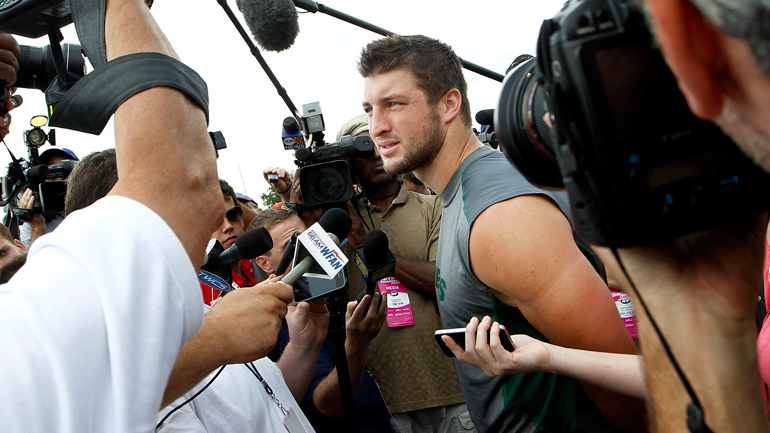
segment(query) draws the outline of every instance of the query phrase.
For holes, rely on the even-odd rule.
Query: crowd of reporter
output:
[[[283,200],[279,209],[261,210],[252,198],[236,192],[218,175],[202,109],[179,91],[161,86],[136,94],[115,112],[116,148],[78,158],[71,150],[42,154],[40,162],[78,161],[67,181],[65,212],[50,222],[33,216],[15,240],[6,226],[0,226],[0,358],[5,370],[0,377],[0,431],[347,431],[352,415],[360,431],[443,432],[553,432],[686,431],[687,407],[693,391],[712,431],[768,431],[767,380],[770,376],[767,329],[755,320],[758,287],[767,286],[767,214],[652,246],[621,249],[619,254],[640,292],[633,292],[611,251],[576,241],[566,194],[533,187],[499,152],[481,144],[471,128],[470,105],[459,59],[448,45],[423,36],[393,36],[367,44],[358,62],[364,85],[363,112],[340,127],[338,136],[370,135],[376,144],[372,157],[350,159],[357,196],[338,204],[353,220],[343,251],[350,259],[348,288],[325,299],[295,303],[293,290],[275,275],[292,236],[318,222],[327,207],[304,207],[298,172],[270,166],[262,173]],[[770,170],[770,94],[768,30],[758,21],[749,33],[741,22],[770,9],[750,0],[646,0],[648,16],[662,50],[694,114],[715,121],[762,166]],[[176,55],[141,1],[111,0],[104,39],[109,59],[141,51]],[[227,249],[247,230],[268,232],[274,247],[255,258],[236,260],[228,266],[237,290],[219,291],[194,279],[206,259],[206,243],[214,239]],[[358,296],[367,288],[352,259],[367,232],[385,231],[396,265],[393,280],[372,295]],[[632,341],[608,290],[605,269],[636,302],[642,293],[694,390],[684,388],[643,310],[639,308],[639,342]],[[341,368],[329,330],[329,309],[344,311],[345,351],[355,412],[345,414],[337,368]],[[20,49],[12,37],[0,34],[0,75],[12,85]],[[388,297],[407,295],[412,315],[410,323],[390,321]],[[456,358],[445,357],[433,334],[443,328],[465,328],[464,348],[447,336],[441,339]],[[158,112],[185,126],[178,135],[161,131]],[[144,175],[167,159],[184,161],[154,177]],[[503,349],[501,325],[510,333],[515,350]],[[32,209],[34,197],[25,191],[18,207]],[[7,134],[11,117],[5,116],[2,132]],[[9,110],[22,102],[10,96]]]

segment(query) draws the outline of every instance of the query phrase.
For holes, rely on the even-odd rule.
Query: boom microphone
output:
[[[212,258],[211,265],[216,267],[228,264],[237,260],[245,259],[250,260],[264,254],[272,249],[273,245],[272,239],[268,231],[263,227],[259,227],[245,232],[236,239],[235,244],[216,257]]]
[[[237,7],[241,12],[248,27],[259,46],[265,50],[278,52],[288,49],[294,42],[299,32],[298,15],[296,8],[291,0],[236,0]]]

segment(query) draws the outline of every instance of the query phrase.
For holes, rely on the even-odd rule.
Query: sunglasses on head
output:
[[[243,211],[241,207],[239,206],[234,206],[226,211],[226,217],[229,221],[234,222],[239,222],[242,220],[243,216]]]

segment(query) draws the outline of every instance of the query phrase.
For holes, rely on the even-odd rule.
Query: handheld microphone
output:
[[[373,296],[376,283],[380,280],[394,274],[396,262],[394,257],[389,249],[389,242],[386,234],[382,230],[374,229],[365,234],[363,244],[356,249],[356,264],[358,269],[367,285],[366,289],[358,296],[359,304],[365,295]],[[365,317],[371,304],[364,309],[363,316]]]
[[[299,32],[298,15],[296,8],[291,0],[236,0],[237,7],[241,12],[247,25],[259,46],[265,50],[279,52],[287,49],[293,44]]]
[[[295,118],[293,117],[286,117],[283,122],[282,134],[282,138],[285,150],[295,150],[305,148],[305,140],[303,135]]]
[[[247,231],[237,238],[235,244],[220,254],[212,258],[210,262],[213,267],[219,267],[233,262],[237,260],[245,259],[249,260],[257,257],[267,252],[272,249],[273,245],[272,239],[268,231],[263,226],[255,229]]]
[[[362,245],[356,248],[356,264],[367,285],[376,283],[378,281],[393,274],[395,270],[395,259],[389,249],[389,242],[386,234],[382,230],[374,229],[365,234],[364,240]]]
[[[336,245],[339,245],[340,239],[346,238],[352,226],[352,220],[347,212],[338,208],[333,208],[326,212],[322,217],[319,222],[321,226],[329,235]],[[292,285],[306,272],[312,268],[315,263],[315,259],[311,255],[307,255],[297,264],[294,267],[281,281],[286,283]]]
[[[292,236],[288,243],[280,260],[275,271],[275,275],[281,275],[285,273],[291,263],[292,262],[296,246],[297,238],[301,233],[296,231]]]

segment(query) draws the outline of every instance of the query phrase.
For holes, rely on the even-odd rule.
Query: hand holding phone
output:
[[[466,328],[455,328],[453,329],[444,329],[435,331],[434,337],[446,356],[451,357],[455,356],[443,340],[442,336],[446,335],[453,339],[459,346],[465,349],[465,338]],[[507,330],[504,325],[500,325],[500,338],[502,346],[506,351],[513,352],[515,347]],[[489,341],[491,328],[487,330],[487,341]]]

